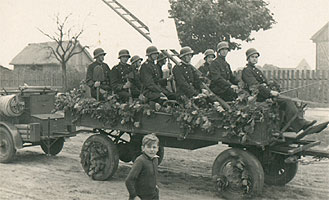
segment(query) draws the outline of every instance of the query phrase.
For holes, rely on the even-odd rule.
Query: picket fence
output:
[[[33,86],[51,86],[59,90],[60,91],[62,91],[62,73],[60,72],[41,72],[35,71],[37,72],[15,71],[6,71],[4,72],[0,72],[0,88],[5,88],[9,87],[11,88],[20,86],[25,84]],[[68,88],[70,89],[78,86],[81,81],[81,80],[85,79],[85,73],[75,72],[69,72],[68,70],[67,74],[68,80],[67,78]]]
[[[300,88],[286,93],[284,94],[291,97],[296,97],[302,100],[316,102],[322,105],[329,106],[329,70],[264,70],[263,72],[266,77],[269,81],[274,81],[281,85],[281,91],[285,91],[296,88]],[[61,72],[38,72],[32,73],[17,71],[10,71],[8,72],[0,72],[0,88],[7,87],[16,87],[25,83],[29,85],[42,85],[53,86],[61,89],[62,79]],[[71,88],[78,86],[81,81],[85,78],[85,73],[69,72],[67,73],[68,79],[68,87]],[[240,72],[235,72],[238,76],[242,73]]]
[[[317,103],[321,106],[329,106],[329,70],[264,70],[263,72],[265,77],[270,81],[274,81],[280,85],[281,90],[285,95],[307,101],[311,101]],[[237,74],[241,75],[241,70]],[[298,87],[300,89],[294,89]],[[290,91],[286,93],[285,91]]]

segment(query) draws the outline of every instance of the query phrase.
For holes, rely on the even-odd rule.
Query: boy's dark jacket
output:
[[[148,157],[147,155],[143,153],[143,154],[138,157],[137,158],[134,163],[126,179],[125,183],[129,193],[129,198],[133,198],[137,196],[143,197],[144,196],[150,196],[155,195],[153,194],[157,192],[156,186],[157,188],[157,175],[158,159],[157,157],[153,158]]]

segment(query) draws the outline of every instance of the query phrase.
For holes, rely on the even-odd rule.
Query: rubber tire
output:
[[[14,146],[13,139],[10,133],[6,128],[2,127],[0,127],[0,143],[3,143],[4,146],[1,146],[0,149],[0,163],[7,163],[12,161],[15,155],[16,151],[15,147]]]
[[[245,165],[245,167],[248,171],[248,173],[252,181],[252,188],[249,194],[248,195],[242,194],[238,194],[240,193],[230,191],[225,189],[221,191],[219,195],[221,195],[226,198],[229,199],[237,199],[248,198],[251,196],[253,196],[261,194],[264,184],[264,174],[262,166],[258,159],[251,153],[237,148],[232,148],[224,151],[218,155],[213,164],[212,171],[212,176],[223,176],[222,172],[221,171],[225,164],[236,157],[238,157],[242,160]]]
[[[106,168],[105,173],[92,175],[91,177],[93,180],[102,181],[106,180],[112,177],[118,168],[119,162],[119,154],[116,146],[113,142],[108,136],[101,134],[96,134],[98,135],[93,135],[87,138],[82,147],[80,155],[81,160],[81,164],[84,170],[89,177],[88,171],[89,173],[89,167],[85,166],[84,165],[82,157],[83,157],[83,150],[87,148],[88,143],[98,142],[105,146],[106,146],[108,154],[105,170]]]
[[[59,138],[50,146],[49,153],[48,151],[47,144],[47,140],[43,140],[41,143],[41,148],[45,154],[49,154],[54,156],[61,152],[62,148],[63,150],[64,142],[64,138]],[[54,140],[55,139],[50,139],[50,145]]]
[[[279,156],[273,163],[268,163],[270,164],[266,165],[263,164],[264,171],[264,175],[265,183],[269,185],[283,186],[292,180],[295,176],[298,170],[298,163],[285,163],[284,160],[285,159],[283,156]],[[283,174],[279,174],[279,170],[284,169],[284,173]],[[268,173],[268,170],[271,170],[276,175]],[[267,167],[268,166],[272,169],[268,169]]]

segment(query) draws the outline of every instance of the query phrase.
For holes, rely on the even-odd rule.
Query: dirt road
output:
[[[104,199],[115,200],[128,199],[128,195],[124,184],[124,180],[132,164],[128,164],[120,162],[120,166],[117,172],[112,179],[103,182],[93,181],[83,172],[80,163],[79,155],[82,144],[90,134],[81,134],[66,141],[63,151],[57,156],[46,156],[39,147],[26,148],[19,151],[14,161],[9,164],[0,164],[0,200],[7,200],[20,199],[29,200],[50,199],[77,200]],[[160,193],[161,199],[168,200],[177,200],[188,199],[203,200],[220,199],[214,192],[213,184],[210,178],[212,164],[218,154],[226,148],[223,144],[192,151],[168,148],[165,149],[165,157],[160,169]],[[308,158],[304,158],[299,166],[298,172],[295,178],[284,187],[270,186],[265,186],[262,195],[255,199],[329,199],[329,159],[315,162]],[[307,118],[312,119],[317,119],[320,121],[329,120],[329,110],[315,110],[313,109],[306,112]],[[328,143],[326,143],[329,134],[329,130],[326,130],[321,139],[325,141],[322,148],[328,148]]]

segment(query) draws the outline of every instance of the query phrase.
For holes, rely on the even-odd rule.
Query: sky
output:
[[[88,45],[91,55],[95,48],[102,47],[107,53],[105,60],[111,67],[118,63],[117,55],[119,50],[124,48],[129,50],[132,55],[137,54],[145,58],[145,49],[151,44],[124,21],[100,0],[0,0],[0,23],[2,27],[0,34],[0,65],[11,68],[10,62],[27,44],[50,41],[38,29],[48,33],[53,34],[56,28],[54,18],[58,13],[61,19],[70,14],[68,26],[76,30],[83,28],[84,32],[80,40],[83,45]],[[329,0],[267,0],[270,9],[277,23],[270,30],[251,33],[255,40],[248,43],[242,42],[241,50],[230,51],[227,59],[233,69],[241,68],[246,64],[245,51],[252,46],[260,52],[259,65],[270,64],[285,68],[296,67],[302,59],[306,59],[312,68],[315,68],[315,45],[310,39],[315,33],[329,21]],[[171,20],[167,18],[169,6],[168,0],[120,0],[118,1],[150,27],[152,36],[158,48],[174,48],[179,51],[180,47],[177,40],[177,33]]]

